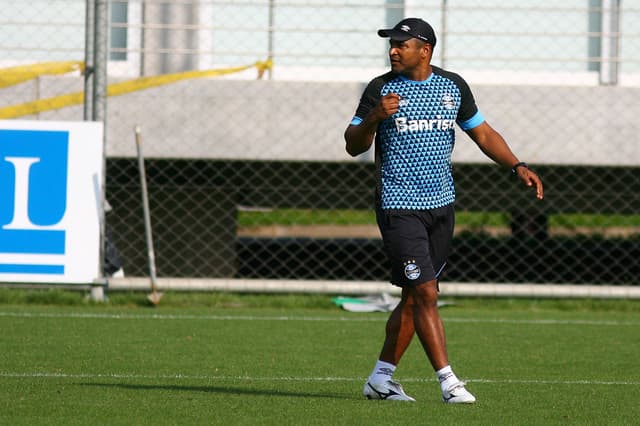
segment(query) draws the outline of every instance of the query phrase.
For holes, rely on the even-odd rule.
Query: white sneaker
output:
[[[451,386],[447,390],[443,391],[443,402],[452,404],[461,403],[471,404],[476,402],[476,398],[469,392],[465,388],[465,383],[460,381]]]
[[[415,399],[407,395],[400,384],[390,379],[382,382],[373,382],[369,381],[364,385],[363,394],[367,399],[382,400],[413,401],[415,401]]]

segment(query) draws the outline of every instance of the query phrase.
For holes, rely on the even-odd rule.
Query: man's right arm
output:
[[[394,93],[389,93],[380,99],[380,101],[369,112],[360,124],[350,124],[345,131],[344,136],[346,143],[346,151],[352,156],[356,156],[368,150],[373,142],[379,123],[393,114],[398,111],[399,106],[400,96]]]

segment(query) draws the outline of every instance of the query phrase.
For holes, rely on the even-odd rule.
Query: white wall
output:
[[[152,157],[206,158],[260,160],[352,161],[344,151],[343,132],[351,119],[364,86],[364,83],[319,83],[264,81],[236,81],[210,79],[190,81],[109,98],[107,126],[108,156],[136,156],[133,129],[138,124],[142,126],[146,155]],[[603,87],[471,85],[478,104],[490,124],[501,132],[520,157],[533,163],[566,164],[640,165],[640,145],[637,141],[640,128],[635,107],[640,97],[640,88]],[[458,128],[458,139],[454,157],[456,161],[473,162],[488,161]],[[77,119],[82,115],[80,106],[40,114],[40,119]],[[69,78],[48,78],[45,95],[58,93],[55,82],[62,88],[69,87]],[[82,80],[76,79],[75,83],[80,89]]]

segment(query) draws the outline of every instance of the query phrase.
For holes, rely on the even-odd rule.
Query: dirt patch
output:
[[[282,238],[314,238],[318,239],[357,238],[380,238],[380,234],[376,225],[273,225],[269,226],[243,227],[238,228],[237,235],[243,237]],[[640,227],[551,227],[549,231],[549,236],[596,236],[604,238],[627,238],[640,235]],[[489,226],[482,227],[474,226],[457,225],[454,234],[467,233],[479,233],[496,237],[503,237],[511,235],[510,227]]]

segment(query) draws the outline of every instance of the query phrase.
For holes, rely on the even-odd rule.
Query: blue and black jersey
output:
[[[459,75],[433,66],[433,73],[425,81],[413,81],[392,72],[374,78],[365,89],[351,124],[359,125],[383,95],[395,92],[401,97],[399,111],[379,124],[375,140],[375,155],[378,174],[376,196],[378,206],[383,209],[412,210],[426,210],[445,206],[454,202],[455,194],[451,165],[451,157],[454,145],[456,123],[465,131],[481,125],[484,120],[476,105],[469,86]]]

